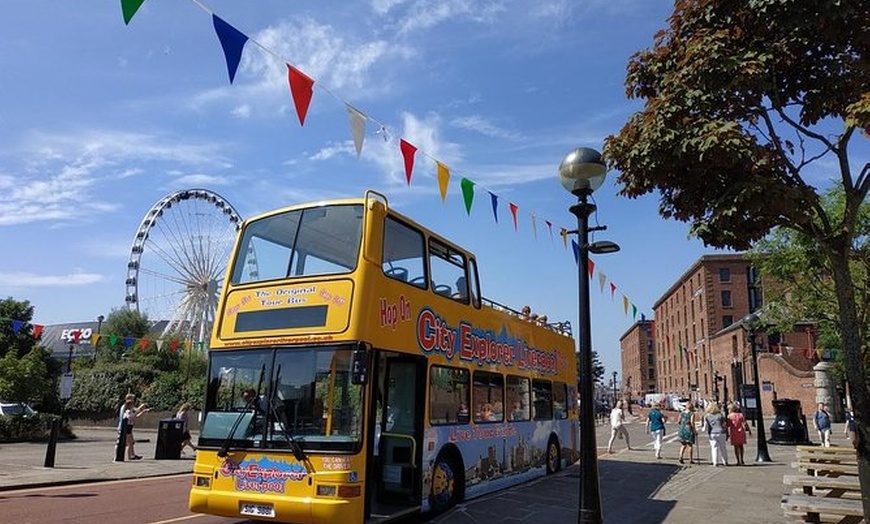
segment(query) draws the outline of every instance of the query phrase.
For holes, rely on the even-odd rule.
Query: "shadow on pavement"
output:
[[[580,466],[572,466],[561,473],[503,490],[462,503],[448,513],[427,518],[424,522],[436,524],[467,524],[485,522],[539,522],[550,524],[577,522],[579,502],[579,485],[582,472]],[[600,461],[599,466],[600,489],[602,501],[602,512],[607,522],[655,524],[663,522],[675,505],[675,501],[653,500],[652,496],[681,468],[667,464],[623,461]]]

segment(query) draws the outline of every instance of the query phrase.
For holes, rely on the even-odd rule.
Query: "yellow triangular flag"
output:
[[[442,203],[446,201],[447,192],[450,178],[449,168],[445,165],[440,162],[436,161],[437,167],[437,176],[439,188],[442,200]]]

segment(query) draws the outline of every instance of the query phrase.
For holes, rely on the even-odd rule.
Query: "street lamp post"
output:
[[[613,380],[612,378],[613,394],[614,401],[613,403],[614,407],[616,405],[618,393],[617,388],[617,373],[618,372],[614,371],[612,372]]]
[[[760,319],[756,313],[751,313],[741,320],[742,326],[747,332],[750,345],[753,368],[754,389],[756,404],[756,417],[757,453],[756,462],[773,462],[769,456],[763,418],[761,395],[759,378],[758,361],[756,343],[756,330]]]
[[[68,351],[67,368],[67,373],[71,373],[71,366],[74,348],[74,343],[70,342]]]
[[[587,276],[588,253],[603,253],[619,251],[619,246],[611,242],[602,241],[589,244],[589,232],[607,229],[603,226],[588,227],[589,216],[596,210],[596,205],[588,201],[589,196],[603,183],[607,170],[599,152],[588,148],[577,148],[569,153],[560,164],[559,173],[562,185],[578,198],[578,202],[568,209],[578,218],[578,285],[579,289],[578,304],[579,317],[578,338],[578,354],[580,365],[580,449],[581,471],[580,479],[578,523],[590,523],[599,524],[603,522],[598,468],[593,401],[594,395],[594,379],[592,369],[589,281]]]

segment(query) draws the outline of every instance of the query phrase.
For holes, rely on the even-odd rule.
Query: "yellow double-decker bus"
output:
[[[193,512],[295,523],[381,523],[417,512],[442,511],[463,500],[558,470],[577,456],[576,366],[573,340],[564,326],[532,322],[513,309],[482,298],[475,256],[389,208],[386,197],[370,190],[363,198],[322,202],[285,208],[246,220],[240,231],[217,310],[210,346],[208,383],[189,504]]]

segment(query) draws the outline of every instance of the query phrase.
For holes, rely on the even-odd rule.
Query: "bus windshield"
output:
[[[361,238],[363,209],[361,205],[332,205],[296,210],[269,216],[252,222],[244,228],[231,280],[232,285],[305,276],[344,273],[352,271],[356,266]]]
[[[232,449],[249,448],[289,449],[294,441],[306,451],[352,452],[359,449],[362,423],[361,410],[362,387],[351,383],[350,365],[352,355],[351,346],[322,348],[274,348],[259,350],[224,351],[212,353],[206,404],[200,439],[203,445],[220,445],[229,438]]]

